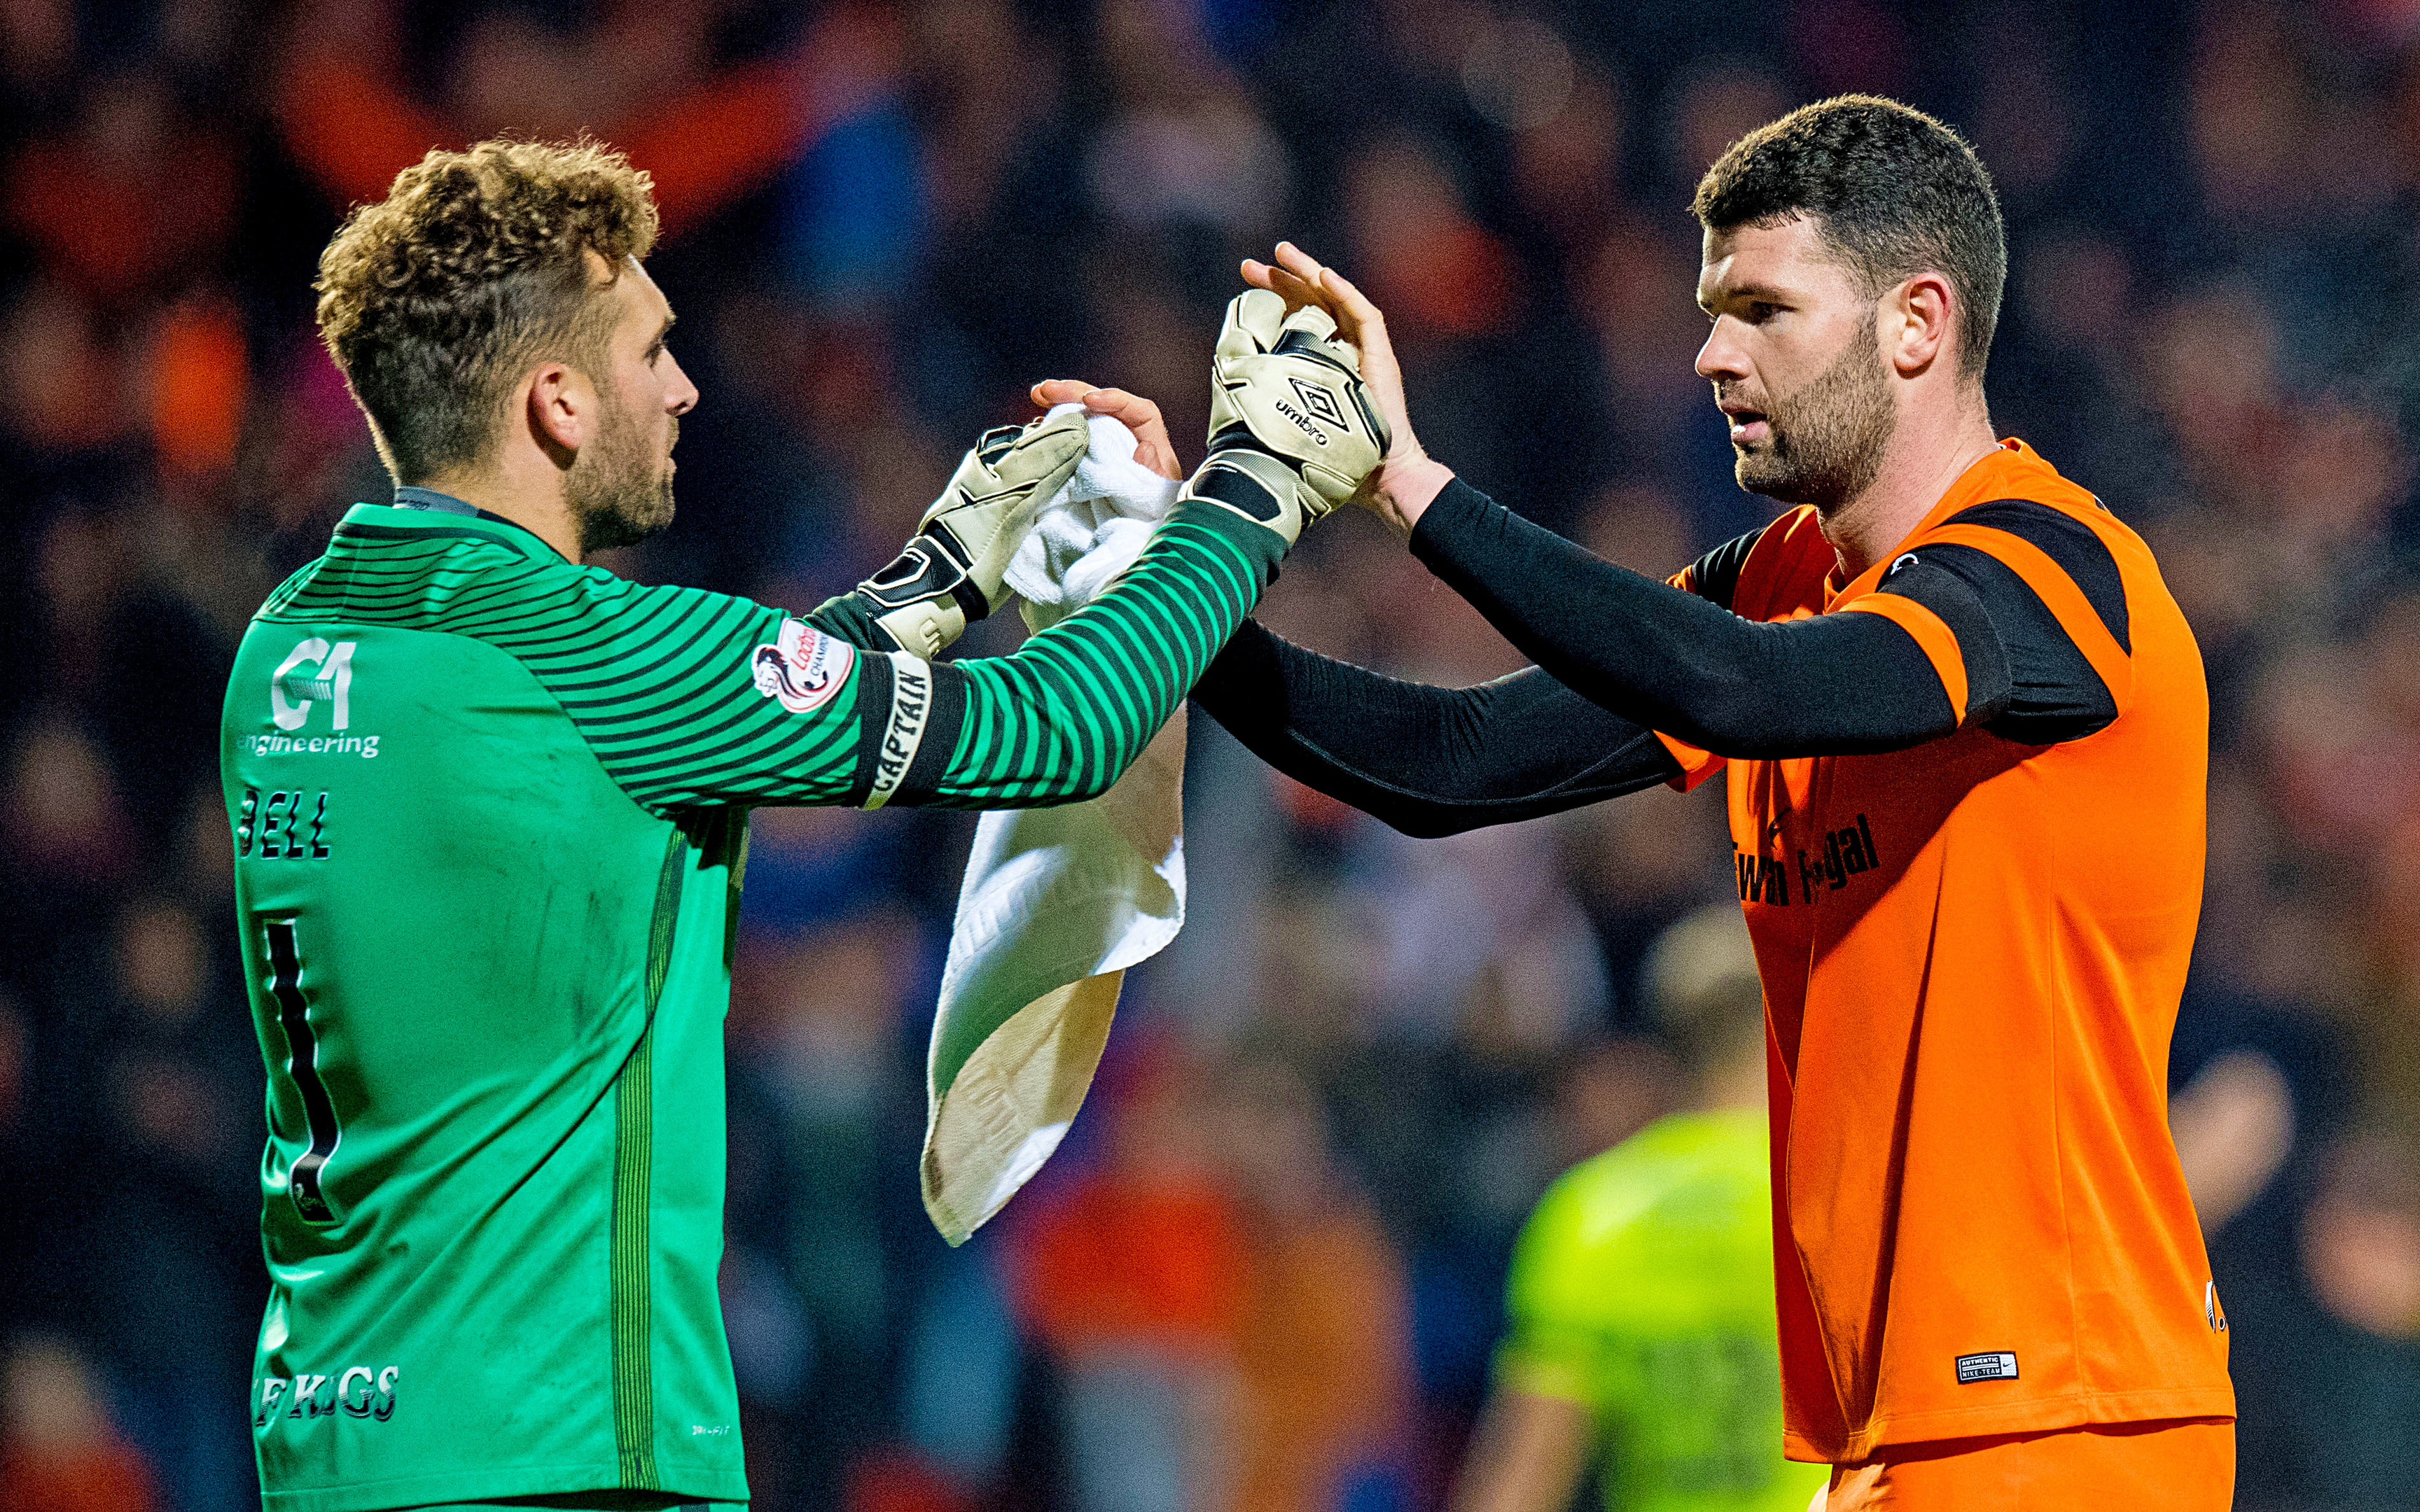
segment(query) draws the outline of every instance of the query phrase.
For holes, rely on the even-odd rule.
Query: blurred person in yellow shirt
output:
[[[1563,1512],[1594,1469],[1607,1512],[1801,1512],[1826,1482],[1826,1467],[1783,1459],[1765,1102],[1765,1031],[1759,980],[1745,928],[1735,908],[1715,904],[1680,920],[1658,940],[1644,966],[1650,1001],[1663,1034],[1696,1083],[1693,1103],[1563,1174],[1541,1199],[1519,1239],[1508,1285],[1509,1333],[1497,1356],[1496,1383],[1456,1489],[1454,1512]]]

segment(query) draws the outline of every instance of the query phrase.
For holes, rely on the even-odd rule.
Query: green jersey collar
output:
[[[394,504],[354,503],[335,529],[336,537],[359,540],[441,535],[471,536],[500,541],[528,555],[543,554],[566,561],[552,546],[520,524],[435,490],[412,486],[397,487]]]
[[[398,486],[394,492],[395,507],[432,510],[461,516],[477,517],[485,513],[465,501],[441,491],[416,486]]]

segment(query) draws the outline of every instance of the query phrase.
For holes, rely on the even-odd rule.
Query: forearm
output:
[[[1677,763],[1651,733],[1585,701],[1535,669],[1478,687],[1452,690],[1404,682],[1304,650],[1248,621],[1194,689],[1196,702],[1249,749],[1288,777],[1361,810],[1408,835],[1430,838],[1554,813],[1663,782],[1679,774]]]
[[[1500,1389],[1493,1395],[1471,1439],[1467,1456],[1450,1504],[1452,1512],[1559,1512],[1569,1507],[1588,1470],[1597,1428],[1589,1408],[1577,1401],[1512,1389]]]
[[[1616,715],[1726,756],[1764,759],[1905,748],[1951,732],[1960,718],[1931,663],[1908,633],[1878,615],[1846,612],[1771,625],[1749,621],[1686,591],[1622,569],[1518,517],[1458,481],[1447,486],[1421,515],[1410,537],[1415,553],[1554,678]]]
[[[1099,600],[1032,638],[1011,656],[943,664],[936,672],[960,681],[965,712],[952,750],[927,789],[904,798],[929,806],[984,809],[1047,806],[1098,796],[1140,753],[1272,581],[1284,545],[1275,534],[1213,507],[1182,502],[1133,566]]]

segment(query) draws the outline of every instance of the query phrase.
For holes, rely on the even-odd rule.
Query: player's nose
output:
[[[1695,370],[1698,375],[1710,380],[1739,379],[1748,377],[1750,371],[1735,333],[1731,329],[1732,322],[1726,317],[1715,321],[1696,360]]]
[[[675,359],[667,352],[666,359],[672,369],[672,380],[667,389],[666,397],[666,411],[675,416],[684,415],[694,409],[700,398],[700,393]]]

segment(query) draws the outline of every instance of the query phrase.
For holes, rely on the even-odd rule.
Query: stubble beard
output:
[[[1827,369],[1785,398],[1767,395],[1770,439],[1760,446],[1735,452],[1735,478],[1742,488],[1789,504],[1811,504],[1827,515],[1861,496],[1873,484],[1895,429],[1897,416],[1876,344],[1877,322],[1871,315]]]
[[[582,555],[634,545],[663,532],[675,517],[673,475],[667,453],[678,421],[670,422],[666,455],[657,455],[633,413],[619,402],[605,406],[598,438],[575,459],[566,481],[566,501],[577,530]]]

